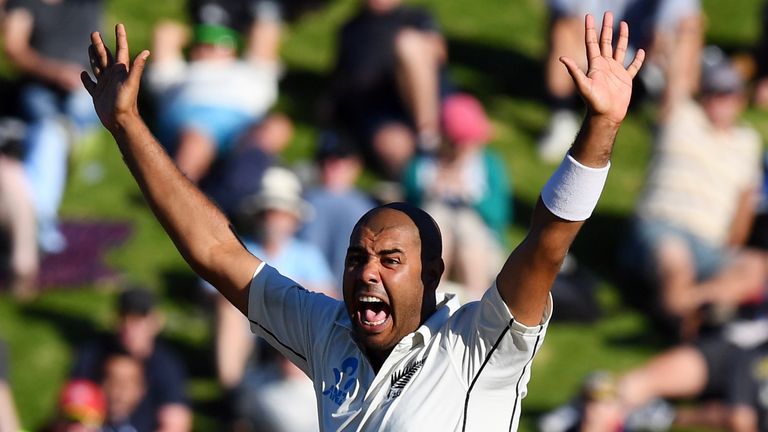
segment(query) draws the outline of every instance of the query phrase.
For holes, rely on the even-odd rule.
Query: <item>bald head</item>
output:
[[[381,212],[389,210],[400,212],[412,223],[420,242],[421,252],[421,262],[425,263],[442,257],[442,238],[440,230],[437,224],[431,216],[423,210],[410,204],[402,202],[396,202],[376,207],[367,212],[357,223],[353,231],[366,224]]]

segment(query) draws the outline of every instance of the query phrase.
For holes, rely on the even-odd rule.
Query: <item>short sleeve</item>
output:
[[[534,357],[542,345],[552,310],[552,300],[549,296],[540,324],[530,327],[516,321],[503,301],[495,283],[485,294],[480,301],[467,304],[458,310],[452,318],[450,325],[451,333],[449,337],[454,365],[465,381],[465,385],[471,396],[466,413],[467,425],[482,421],[482,417],[489,412],[504,412],[512,408],[513,416],[513,426],[518,421],[522,399],[526,397]]]
[[[155,93],[162,93],[167,91],[174,86],[181,84],[186,76],[188,68],[186,62],[182,59],[174,59],[163,62],[151,64],[146,73],[145,80],[150,90]]]
[[[680,21],[687,17],[696,16],[701,13],[701,7],[700,0],[671,0],[667,1],[662,1],[656,14],[656,26],[662,30],[672,32],[676,31],[679,25]]]
[[[311,367],[312,353],[310,347],[322,343],[320,339],[328,337],[336,319],[343,308],[343,303],[321,294],[310,292],[266,264],[262,264],[255,274],[250,286],[248,318],[253,332],[263,338],[300,368],[311,378],[312,374]]]
[[[471,303],[460,309],[455,316],[455,321],[451,326],[452,332],[460,336],[457,347],[465,352],[462,358],[462,371],[469,384],[482,368],[491,368],[498,379],[506,375],[513,376],[523,370],[530,362],[542,343],[552,311],[552,300],[550,295],[540,325],[530,327],[515,320],[503,300],[495,284],[484,295],[479,302]]]
[[[730,406],[756,406],[757,384],[752,375],[754,363],[754,354],[748,351],[740,353],[735,362],[735,367],[731,369],[727,390],[727,401]]]

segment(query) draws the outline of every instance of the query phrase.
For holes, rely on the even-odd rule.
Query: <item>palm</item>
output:
[[[644,52],[639,50],[633,61],[626,69],[623,65],[628,41],[628,28],[625,22],[621,24],[619,39],[616,49],[612,49],[612,16],[609,12],[605,14],[599,44],[594,24],[594,19],[588,14],[585,23],[585,42],[588,61],[588,69],[586,74],[579,70],[574,61],[568,58],[561,58],[575,82],[578,91],[584,100],[591,114],[601,115],[614,122],[621,122],[626,114],[632,92],[632,80],[641,67],[644,57]]]
[[[95,109],[102,123],[108,130],[113,131],[117,128],[118,120],[123,116],[138,113],[137,100],[140,78],[148,55],[148,51],[143,51],[134,61],[133,65],[129,67],[129,58],[126,32],[122,25],[118,25],[116,29],[117,47],[116,54],[114,58],[97,32],[91,35],[92,43],[89,52],[92,70],[97,82],[92,81],[85,72],[81,76],[83,83],[93,99]]]

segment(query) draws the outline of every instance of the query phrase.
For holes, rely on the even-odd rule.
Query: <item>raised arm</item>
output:
[[[587,106],[587,114],[569,154],[578,164],[571,163],[571,168],[575,167],[576,177],[591,176],[586,183],[592,182],[591,190],[573,190],[564,196],[561,192],[569,190],[568,185],[580,184],[579,178],[561,174],[567,161],[551,179],[545,190],[559,189],[560,195],[546,203],[540,198],[537,203],[528,235],[512,253],[497,277],[497,285],[502,297],[517,321],[527,325],[536,325],[540,323],[548,299],[549,291],[569,248],[587,216],[569,217],[569,210],[592,201],[593,205],[603,185],[594,183],[595,174],[601,169],[607,169],[616,135],[627,110],[632,90],[632,80],[643,63],[645,53],[640,50],[628,68],[623,67],[628,40],[628,25],[622,21],[616,50],[612,49],[613,15],[609,12],[604,15],[599,42],[593,16],[585,17],[585,46],[588,63],[588,73],[581,72],[574,60],[566,57],[560,59],[567,69]],[[556,216],[553,211],[563,216]]]
[[[141,76],[150,52],[143,51],[130,63],[126,31],[120,23],[116,28],[117,49],[114,58],[98,33],[92,33],[89,52],[95,82],[83,71],[81,75],[83,84],[93,98],[94,105],[101,121],[114,137],[127,165],[156,216],[184,258],[197,273],[212,284],[241,311],[247,314],[249,282],[260,261],[247,252],[234,233],[228,220],[178,169],[150,132],[138,112],[137,97]]]

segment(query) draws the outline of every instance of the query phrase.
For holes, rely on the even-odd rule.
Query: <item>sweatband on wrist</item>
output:
[[[583,165],[574,159],[571,155],[567,154],[560,166],[552,175],[542,190],[541,195],[542,201],[549,211],[559,218],[570,221],[582,221],[589,218],[597,204],[606,181],[610,166],[610,162],[603,168],[593,168]]]

